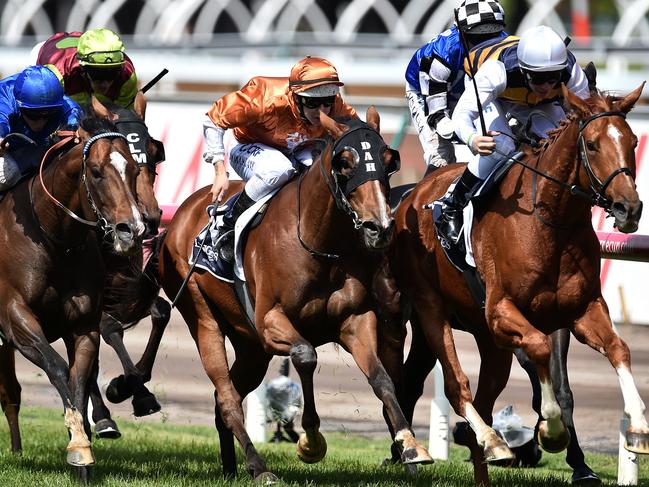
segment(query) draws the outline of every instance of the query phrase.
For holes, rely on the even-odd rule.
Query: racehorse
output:
[[[160,406],[155,397],[143,384],[149,380],[159,340],[147,350],[139,364],[134,364],[123,342],[124,330],[137,324],[141,319],[151,315],[154,335],[161,337],[170,317],[170,304],[158,295],[159,285],[143,272],[144,256],[143,247],[139,247],[135,253],[127,257],[105,253],[106,266],[109,270],[105,280],[103,309],[100,327],[102,337],[116,352],[124,369],[124,374],[117,380],[112,381],[106,391],[107,398],[115,404],[133,396],[132,404],[135,417],[151,414],[160,410]],[[161,214],[154,192],[156,165],[164,160],[164,148],[161,142],[151,137],[145,123],[146,99],[142,93],[138,91],[132,110],[111,104],[105,105],[109,111],[109,118],[126,138],[132,155],[139,167],[136,190],[137,201],[146,226],[145,238],[151,238],[157,235]],[[102,398],[96,380],[91,387],[91,397],[96,432],[99,437],[116,438],[120,436],[119,430]],[[130,293],[137,293],[138,300],[130,299]]]
[[[158,297],[159,285],[151,283],[150,276],[143,274],[143,246],[138,246],[135,252],[129,255],[117,255],[106,249],[102,249],[106,271],[103,302],[103,310],[99,328],[104,341],[114,348],[123,366],[131,392],[125,397],[119,396],[114,387],[109,387],[106,394],[114,402],[120,402],[134,394],[133,404],[135,417],[157,412],[161,408],[155,397],[144,385],[150,378],[153,361],[159,340],[155,346],[150,346],[140,364],[134,365],[123,343],[123,331],[151,313],[155,336],[161,336],[170,316],[170,306],[163,298]],[[113,122],[119,132],[125,137],[132,155],[138,164],[139,171],[136,178],[136,199],[146,228],[144,237],[151,237],[157,234],[161,213],[153,189],[156,173],[156,165],[164,159],[164,148],[161,142],[151,137],[145,124],[146,100],[142,93],[138,91],[132,111],[110,103],[95,102],[95,113]],[[20,387],[16,378],[13,352],[8,348],[0,357],[6,364],[0,367],[0,400],[10,426],[12,450],[16,452],[22,450],[17,410],[20,404]],[[96,378],[89,382],[90,398],[93,407],[92,414],[96,435],[105,438],[117,438],[121,435],[104,402]],[[129,288],[137,281],[138,301],[135,307],[123,306],[124,288]]]
[[[103,278],[105,271],[102,249],[126,256],[134,252],[140,244],[145,228],[133,194],[137,169],[124,137],[103,116],[101,105],[93,100],[95,112],[85,116],[76,132],[60,133],[65,137],[54,145],[44,157],[38,174],[24,181],[7,194],[0,204],[0,237],[5,242],[0,261],[0,295],[3,303],[0,319],[3,344],[1,364],[13,366],[13,346],[28,359],[43,369],[61,397],[70,438],[67,448],[67,462],[81,468],[78,473],[87,481],[88,466],[95,462],[89,439],[89,424],[86,417],[88,394],[86,384],[97,361]],[[10,425],[17,425],[21,386],[10,380],[3,383],[11,407],[4,408]],[[60,338],[65,341],[70,366],[49,344]]]
[[[430,212],[424,206],[442,195],[463,169],[462,165],[443,168],[426,177],[402,203],[395,214],[396,237],[390,252],[390,267],[406,306],[410,306],[421,328],[413,335],[422,337],[443,368],[446,395],[457,414],[465,418],[476,435],[470,435],[475,481],[479,484],[489,484],[485,462],[511,457],[511,452],[491,427],[493,404],[508,380],[513,349],[522,349],[535,367],[541,386],[541,417],[537,438],[541,447],[550,452],[562,451],[570,441],[553,388],[550,371],[551,346],[547,335],[566,327],[579,340],[605,355],[618,373],[630,426],[626,433],[626,448],[641,454],[649,451],[649,429],[641,400],[631,374],[629,348],[613,330],[599,282],[600,247],[591,223],[591,204],[602,205],[615,219],[615,225],[622,232],[635,232],[643,208],[635,187],[635,149],[637,139],[624,119],[643,91],[641,86],[622,99],[596,94],[584,102],[563,87],[564,97],[575,111],[538,149],[526,149],[524,164],[515,164],[475,213],[471,238],[476,266],[487,288],[484,312],[477,305],[460,272],[449,262],[438,241]],[[475,336],[481,359],[479,382],[474,402],[456,354],[450,327],[456,318]],[[413,378],[401,376],[403,329],[398,326],[386,327],[394,339],[386,339],[380,355],[399,390]]]
[[[231,476],[236,473],[233,433],[241,445],[248,471],[256,481],[277,480],[257,452],[243,425],[242,399],[261,383],[273,355],[289,356],[300,377],[304,394],[303,433],[298,441],[297,455],[304,462],[313,463],[321,460],[326,452],[326,442],[319,430],[320,422],[314,401],[313,375],[317,365],[316,346],[334,341],[350,352],[387,410],[398,441],[403,445],[403,461],[415,463],[432,461],[426,450],[418,444],[398,405],[393,385],[377,356],[377,346],[375,305],[370,290],[375,267],[392,236],[393,222],[386,196],[389,182],[388,175],[397,168],[398,154],[386,146],[379,134],[379,117],[374,107],[369,107],[366,124],[359,121],[337,122],[321,114],[321,122],[333,139],[319,147],[319,154],[310,167],[288,183],[271,199],[260,224],[249,232],[243,248],[243,267],[254,310],[254,326],[249,325],[238,303],[232,286],[201,271],[194,271],[178,301],[178,306],[197,345],[203,365],[215,388],[215,422],[219,434],[224,475]],[[175,296],[189,272],[188,258],[195,237],[207,221],[205,209],[211,200],[209,188],[203,188],[192,195],[181,205],[169,226],[160,251],[160,278],[167,296]],[[225,346],[226,335],[237,353],[229,373]],[[229,194],[242,187],[232,185]]]

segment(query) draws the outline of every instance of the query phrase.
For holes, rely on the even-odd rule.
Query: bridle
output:
[[[339,176],[332,166],[329,175],[324,165],[324,157],[320,156],[319,167],[321,174],[338,209],[350,218],[355,230],[361,229],[364,223],[349,202],[348,196],[353,190],[343,190],[339,180]],[[378,132],[366,125],[359,125],[347,131],[331,145],[330,158],[332,162],[344,151],[349,151],[354,155],[356,166],[361,162],[359,152],[356,148],[343,141],[359,131],[367,131],[375,140],[379,140],[383,143],[375,150],[376,154],[382,156],[385,150],[389,149]],[[301,235],[301,187],[304,174],[308,171],[302,171],[299,176],[297,187],[297,231],[298,239],[303,248],[313,256],[331,259],[338,259],[341,255],[319,251],[312,248],[305,243]],[[381,172],[385,181],[389,184],[390,173]],[[383,168],[383,162],[381,158],[377,157],[376,165]],[[367,180],[379,179],[375,177]]]
[[[58,131],[57,135],[65,137],[48,149],[41,161],[39,169],[39,180],[42,188],[45,193],[55,205],[59,207],[63,212],[81,224],[100,230],[105,237],[110,226],[107,219],[103,215],[96,204],[89,187],[86,175],[86,160],[92,145],[99,140],[107,138],[111,139],[118,138],[126,139],[125,135],[115,132],[102,132],[91,137],[86,141],[82,150],[82,163],[79,175],[80,179],[83,183],[90,206],[97,218],[97,221],[90,221],[81,217],[68,208],[55,197],[51,193],[45,185],[43,177],[43,171],[45,164],[51,153],[66,145],[71,142],[78,144],[80,140],[77,132],[65,131]],[[32,188],[30,186],[30,200],[34,209]],[[39,226],[44,233],[47,234],[45,230],[39,222]],[[38,220],[34,211],[34,216]]]

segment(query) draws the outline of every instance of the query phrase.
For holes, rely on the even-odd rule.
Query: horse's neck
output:
[[[542,216],[561,227],[578,221],[589,215],[589,205],[586,201],[570,193],[564,186],[541,176],[534,176],[530,174],[531,179],[536,179],[537,190],[535,211],[541,211]],[[548,147],[540,157],[537,168],[546,174],[568,185],[580,185],[580,166],[578,154],[578,146],[579,126],[577,121],[573,121],[557,137]]]
[[[344,214],[337,208],[332,194],[327,184],[333,184],[333,178],[329,170],[325,167],[321,167],[321,162],[318,158],[303,177],[299,191],[300,205],[300,228],[301,236],[315,248],[321,247],[327,244],[331,245],[333,241],[338,241],[341,237],[341,225],[344,225]]]
[[[77,145],[70,150],[53,159],[43,171],[42,182],[39,174],[37,174],[33,186],[32,196],[35,215],[40,226],[46,231],[49,236],[61,241],[79,241],[81,233],[86,231],[86,227],[76,221],[62,210],[52,199],[53,197],[66,208],[84,219],[84,209],[85,195],[82,195],[80,174],[82,163],[81,146]]]

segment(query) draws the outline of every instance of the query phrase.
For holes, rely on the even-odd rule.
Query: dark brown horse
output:
[[[6,195],[0,205],[0,236],[5,242],[0,261],[0,298],[3,303],[0,320],[3,342],[0,362],[8,380],[3,381],[3,405],[12,430],[12,447],[18,449],[13,433],[16,428],[21,393],[13,368],[13,349],[17,348],[25,357],[43,369],[61,397],[65,412],[65,424],[70,434],[67,457],[68,463],[82,467],[93,464],[94,458],[89,440],[89,425],[85,415],[88,399],[87,383],[96,364],[99,341],[98,325],[101,311],[102,288],[105,271],[102,249],[123,255],[130,255],[140,244],[145,227],[134,196],[138,168],[130,154],[126,141],[107,120],[93,114],[84,118],[77,132],[61,141],[58,151],[53,150],[39,174],[24,181]],[[70,366],[49,344],[60,338],[65,341]],[[87,469],[81,468],[81,476],[87,478]],[[11,367],[8,377],[4,367]],[[102,107],[93,104],[100,112]]]
[[[131,391],[124,399],[133,395],[134,415],[141,416],[157,411],[160,407],[155,398],[143,384],[149,380],[153,360],[146,357],[155,357],[159,338],[138,365],[134,365],[123,343],[123,331],[151,313],[155,336],[161,336],[170,316],[170,305],[162,298],[158,297],[159,286],[151,281],[151,276],[143,274],[143,249],[139,245],[134,253],[127,255],[117,255],[106,248],[102,249],[106,273],[103,301],[104,309],[99,327],[103,340],[115,349],[123,365]],[[131,153],[139,168],[136,179],[136,199],[146,228],[145,237],[150,237],[157,234],[161,213],[153,189],[156,173],[156,165],[164,159],[164,149],[161,143],[151,137],[145,124],[146,100],[142,92],[137,93],[132,111],[112,104],[102,104],[95,100],[94,114],[113,122],[128,144]],[[20,406],[20,387],[16,377],[12,353],[8,347],[5,353],[0,353],[0,361],[7,361],[0,368],[0,399],[10,426],[12,450],[16,452],[21,450],[21,442],[17,411]],[[106,438],[117,438],[121,435],[104,402],[96,380],[90,380],[89,387],[93,410],[92,415],[97,435]],[[138,300],[131,300],[123,289],[138,293]],[[114,393],[108,396],[115,402],[121,402],[121,398]],[[113,386],[107,393],[115,390]]]
[[[485,462],[512,456],[506,445],[489,426],[495,400],[507,383],[514,349],[521,348],[534,365],[541,385],[541,416],[537,440],[544,449],[555,452],[564,449],[570,440],[554,393],[550,370],[551,347],[547,334],[567,327],[577,339],[608,357],[619,376],[630,426],[626,436],[628,449],[643,454],[649,450],[649,429],[644,414],[644,407],[631,377],[629,349],[613,330],[599,282],[600,258],[599,244],[591,223],[591,204],[604,205],[615,218],[617,228],[625,232],[636,231],[642,208],[635,186],[635,165],[634,150],[637,139],[624,119],[642,92],[642,86],[622,99],[595,94],[586,102],[564,89],[565,98],[575,111],[537,150],[527,150],[524,162],[549,177],[544,177],[516,163],[475,216],[471,239],[477,268],[487,288],[484,313],[475,302],[460,273],[448,261],[437,239],[430,211],[422,207],[441,196],[465,166],[453,166],[437,171],[420,182],[395,214],[396,236],[389,263],[406,306],[410,306],[421,328],[414,335],[424,339],[443,367],[446,394],[456,413],[466,419],[475,433],[471,447],[476,484],[489,484]],[[457,316],[476,337],[481,360],[478,388],[474,400],[456,354],[450,327]],[[386,340],[380,355],[398,387],[410,378],[402,378],[400,347],[393,345],[404,338],[401,327],[386,328],[397,341]]]
[[[297,454],[301,460],[311,463],[321,460],[326,452],[326,442],[319,430],[320,422],[314,402],[313,374],[317,366],[316,346],[330,342],[338,343],[350,352],[387,410],[397,438],[404,450],[403,461],[415,463],[432,461],[425,449],[418,444],[398,405],[392,383],[377,356],[376,316],[370,291],[373,275],[392,234],[393,222],[386,198],[390,168],[396,164],[396,153],[388,149],[378,134],[379,124],[378,113],[370,107],[366,125],[359,121],[339,123],[322,114],[322,123],[336,141],[329,141],[311,167],[286,185],[270,202],[260,225],[250,231],[244,246],[244,272],[255,308],[254,327],[249,325],[237,301],[232,286],[201,271],[194,272],[178,302],[178,306],[196,342],[203,365],[215,388],[215,418],[220,440],[224,474],[233,476],[236,471],[233,432],[245,453],[247,469],[255,479],[271,481],[275,478],[255,449],[244,427],[241,403],[244,397],[259,385],[273,355],[289,356],[301,379],[304,395],[303,433],[298,443]],[[175,296],[189,270],[188,260],[194,238],[207,221],[205,209],[210,202],[209,188],[202,188],[183,203],[170,224],[160,252],[160,275],[167,296]],[[234,346],[236,358],[229,371],[225,347],[226,335]],[[350,188],[354,180],[359,186]]]

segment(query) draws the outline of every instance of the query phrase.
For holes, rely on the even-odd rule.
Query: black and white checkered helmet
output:
[[[464,32],[472,34],[483,34],[496,33],[504,30],[505,24],[505,17],[503,7],[495,0],[463,0],[457,12],[458,27]]]

